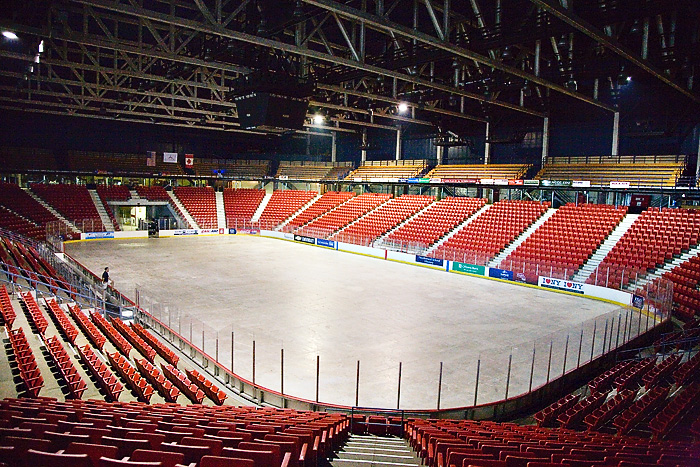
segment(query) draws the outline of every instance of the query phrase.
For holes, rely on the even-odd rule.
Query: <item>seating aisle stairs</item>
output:
[[[331,467],[372,467],[377,466],[416,467],[421,466],[421,460],[410,447],[407,440],[403,438],[371,435],[364,435],[352,434],[335,456],[328,461]]]
[[[547,212],[538,219],[525,230],[525,231],[488,263],[488,267],[499,267],[499,264],[504,260],[524,242],[536,230],[553,215],[558,211],[556,209],[550,208]]]

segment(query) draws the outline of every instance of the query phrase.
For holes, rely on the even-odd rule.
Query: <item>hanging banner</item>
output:
[[[194,163],[194,159],[193,154],[185,154],[185,167],[188,168],[193,168]]]
[[[151,167],[155,167],[156,163],[156,152],[154,151],[151,151],[147,152],[146,166]]]
[[[163,161],[165,163],[177,163],[177,161],[178,153],[174,152],[164,152]]]

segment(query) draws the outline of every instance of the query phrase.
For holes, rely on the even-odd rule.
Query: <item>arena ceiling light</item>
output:
[[[3,30],[5,31],[2,31],[2,36],[10,40],[17,40],[18,38],[17,34],[12,31],[7,30]]]
[[[408,111],[408,104],[403,102],[402,102],[398,104],[398,109],[399,113],[404,113]]]
[[[321,125],[325,123],[325,118],[323,115],[319,114],[315,114],[313,117],[313,123],[316,125]]]

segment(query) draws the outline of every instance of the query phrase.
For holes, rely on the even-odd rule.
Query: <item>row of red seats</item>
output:
[[[3,323],[2,324],[10,330],[16,318],[16,313],[12,304],[8,293],[5,285],[0,285],[0,314],[2,318]]]
[[[202,228],[215,228],[217,225],[217,215],[215,193],[212,187],[177,187],[172,191],[182,203],[185,208],[195,220]]]
[[[41,311],[34,297],[30,291],[26,291],[24,292],[19,292],[19,297],[24,304],[34,327],[38,330],[42,336],[48,326],[48,322]]]
[[[78,330],[68,318],[66,314],[57,302],[55,298],[45,298],[45,303],[49,314],[70,344],[74,344],[79,332]]]
[[[630,430],[647,415],[662,405],[669,393],[670,387],[660,387],[655,387],[648,391],[639,399],[617,417],[613,421],[613,425],[618,428],[617,435],[625,434]]]
[[[163,343],[154,336],[141,325],[132,321],[131,325],[131,329],[142,338],[146,341],[148,345],[156,351],[165,361],[174,366],[177,366],[179,358],[175,352],[171,350]]]
[[[632,366],[635,362],[628,360],[617,364],[612,368],[597,376],[587,384],[591,394],[600,393],[607,393],[612,388],[616,378]]]
[[[345,203],[330,211],[320,216],[296,230],[297,233],[326,237],[384,203],[391,199],[392,195],[388,194],[370,193],[364,193],[352,198]]]
[[[179,389],[172,384],[152,363],[144,359],[135,359],[135,364],[142,376],[144,376],[159,393],[164,398],[166,402],[176,402],[180,393]]]
[[[588,396],[557,417],[557,422],[559,422],[560,426],[566,428],[577,428],[583,420],[583,419],[601,406],[605,401],[607,395],[601,393]]]
[[[170,201],[170,198],[167,192],[163,187],[159,186],[137,186],[136,190],[140,198],[144,198],[151,201]]]
[[[680,354],[673,354],[654,367],[642,377],[642,381],[644,384],[645,389],[649,389],[654,386],[655,386],[663,379],[670,376],[679,365],[682,357]]]
[[[123,185],[97,185],[96,192],[97,190],[98,194],[106,200],[113,201],[128,201],[131,197],[130,189]]]
[[[96,231],[101,231],[105,230],[92,198],[84,185],[52,184],[35,183],[30,185],[30,189],[66,218],[68,221],[79,221],[90,220],[94,223],[92,228]]]
[[[325,193],[317,200],[313,204],[293,218],[285,227],[286,231],[290,232],[299,227],[343,204],[356,195],[352,192],[335,192],[331,191]]]
[[[98,188],[97,193],[101,204],[108,216],[112,225],[111,226],[116,232],[121,230],[118,222],[113,211],[108,202],[108,200],[102,192]],[[112,230],[108,228],[107,230]]]
[[[434,201],[434,197],[418,195],[401,195],[400,197],[391,199],[386,203],[373,210],[333,236],[329,237],[333,239],[350,238],[362,238],[371,241],[384,234],[406,219],[427,206]]]
[[[657,439],[662,437],[689,412],[693,413],[700,402],[700,385],[696,384],[691,384],[683,389],[681,393],[677,395],[650,421],[649,426]]]
[[[85,315],[77,304],[68,304],[68,308],[71,315],[78,325],[83,331],[89,340],[97,349],[102,350],[103,347],[106,341],[106,337],[100,332],[90,320],[87,315]]]
[[[15,360],[22,380],[26,387],[29,397],[37,397],[44,384],[44,380],[38,367],[33,353],[22,328],[12,330],[8,330],[8,335]]]
[[[569,394],[534,414],[533,418],[534,418],[538,426],[544,427],[548,426],[552,426],[560,414],[566,411],[577,403],[579,399],[579,395]]]
[[[248,221],[252,218],[265,196],[265,190],[259,189],[228,189],[224,189],[223,195],[225,214],[231,228],[232,227],[231,220],[238,219],[244,221]]]
[[[596,431],[602,428],[608,422],[614,418],[620,413],[625,410],[634,403],[636,396],[636,391],[625,390],[618,393],[604,404],[585,417],[582,422],[587,425],[588,430]]]
[[[508,423],[462,420],[409,420],[407,424],[407,436],[413,447],[425,461],[426,465],[442,467],[448,466],[491,465],[503,466],[512,465],[524,466],[557,465],[597,465],[640,466],[657,462],[661,465],[695,465],[698,454],[693,444],[686,442],[664,442],[634,437],[591,432],[575,432],[565,429],[554,430],[531,426]]]
[[[127,384],[137,395],[139,401],[148,403],[154,391],[152,386],[148,384],[147,380],[140,376],[139,372],[135,369],[123,355],[115,351],[113,354],[107,353],[107,357],[111,365]]]
[[[0,203],[13,212],[35,223],[42,228],[45,234],[46,223],[55,222],[63,223],[57,217],[17,185],[9,183],[0,183]]]
[[[82,347],[78,347],[78,352],[81,360],[88,368],[93,376],[98,382],[99,386],[103,388],[106,394],[106,399],[116,401],[123,390],[123,386],[106,365],[92,349],[88,344]]]
[[[43,241],[46,237],[46,233],[45,229],[31,221],[18,215],[5,206],[0,205],[0,227],[7,230],[15,232],[28,237]]]
[[[398,242],[403,243],[414,242],[421,243],[427,246],[436,242],[457,226],[473,215],[485,205],[486,200],[481,198],[457,198],[447,197],[433,204],[390,234],[386,240],[390,242]]]
[[[666,280],[670,280],[674,285],[673,293],[674,309],[677,315],[684,320],[691,320],[695,315],[697,310],[700,310],[700,294],[697,287],[700,283],[700,256],[694,256],[674,268],[669,272],[663,274],[662,278]]]
[[[93,323],[97,326],[116,348],[128,358],[132,347],[129,343],[107,320],[107,319],[98,312],[94,310],[90,312],[90,317]]]
[[[285,190],[278,190],[273,193],[261,215],[259,221],[263,224],[276,225],[281,223],[314,199],[319,194],[315,191]]]
[[[203,391],[204,391],[205,395],[218,405],[222,405],[228,396],[204,376],[195,369],[188,370],[186,372],[187,377]]]
[[[62,377],[66,382],[69,393],[66,397],[71,398],[80,399],[87,388],[87,384],[82,378],[73,364],[69,355],[59,340],[55,335],[45,340],[45,343],[51,357]]]
[[[125,323],[121,319],[115,318],[111,318],[111,323],[113,327],[149,361],[153,363],[156,355],[156,351],[142,338],[137,334]]]
[[[636,389],[644,376],[654,368],[656,364],[656,357],[648,357],[637,362],[628,368],[615,379],[614,384],[618,392],[626,389]]]
[[[675,370],[673,374],[673,378],[677,386],[683,385],[696,379],[700,374],[700,353],[696,353],[684,363]]]
[[[164,376],[170,380],[174,385],[178,387],[183,394],[195,404],[201,404],[205,396],[204,392],[196,385],[189,380],[185,374],[175,367],[169,364],[161,364],[161,368]]]

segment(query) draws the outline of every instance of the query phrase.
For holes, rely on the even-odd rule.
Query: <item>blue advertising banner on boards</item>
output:
[[[441,259],[428,257],[417,255],[416,256],[416,262],[419,263],[442,267],[444,263],[445,262]]]
[[[313,245],[317,242],[315,238],[301,235],[294,235],[293,239],[298,242],[301,242]]]
[[[335,241],[334,241],[323,239],[318,238],[317,240],[316,238],[316,244],[319,246],[331,248],[335,248]]]
[[[506,270],[495,268],[489,268],[489,277],[503,279],[512,281],[514,276],[513,275],[513,271]]]
[[[113,239],[114,237],[114,232],[87,232],[89,233],[85,233],[85,239]]]

